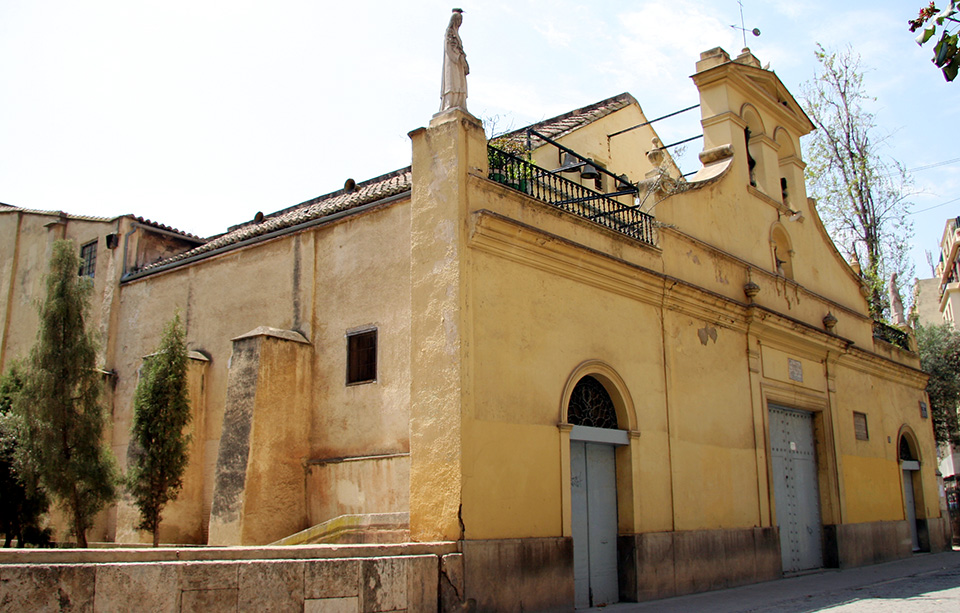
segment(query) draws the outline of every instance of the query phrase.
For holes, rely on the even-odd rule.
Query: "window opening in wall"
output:
[[[576,385],[572,391],[568,407],[568,422],[573,425],[577,425],[601,428],[618,429],[615,406],[609,394],[602,384],[595,378],[591,376],[584,376]]]
[[[95,274],[97,251],[97,241],[95,240],[82,246],[80,253],[81,264],[80,266],[79,275],[93,278]]]
[[[855,432],[855,436],[857,440],[869,440],[867,420],[866,414],[854,411],[853,413]]]
[[[906,437],[906,436],[901,435],[899,442],[899,459],[903,461],[916,461],[916,458]]]
[[[752,187],[757,187],[757,184],[755,174],[756,161],[750,153],[749,143],[751,138],[751,131],[749,127],[744,129],[749,175],[749,182]]]
[[[781,189],[781,197],[783,205],[788,205],[789,196],[788,189],[788,182],[785,177],[781,177],[780,181]]]
[[[791,248],[789,239],[782,227],[774,227],[771,238],[775,272],[780,275],[790,279],[794,279],[794,272],[792,263],[793,255]]]
[[[376,381],[377,373],[377,329],[371,329],[347,334],[347,372],[346,381],[347,385],[366,383]]]

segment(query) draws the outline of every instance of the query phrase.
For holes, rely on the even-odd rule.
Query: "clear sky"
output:
[[[179,2],[148,0],[3,0],[0,4],[0,202],[22,207],[106,216],[133,213],[206,237],[226,227],[341,188],[348,177],[361,181],[410,164],[409,131],[426,124],[438,108],[443,34],[452,6],[465,9],[461,35],[471,68],[469,110],[499,131],[520,127],[628,90],[651,119],[698,102],[691,76],[700,52],[719,45],[735,56],[743,46],[736,0],[595,2],[521,0],[381,2],[202,0]],[[930,277],[923,250],[935,251],[946,218],[960,214],[960,150],[957,146],[960,82],[948,84],[930,61],[931,49],[916,46],[906,24],[926,1],[744,1],[744,24],[762,30],[759,38],[748,34],[747,46],[797,95],[816,70],[815,43],[831,49],[849,48],[861,54],[878,126],[889,137],[884,152],[916,171],[914,258],[917,276]],[[656,124],[665,143],[701,134],[697,111]],[[695,170],[696,141],[681,162],[684,172]]]

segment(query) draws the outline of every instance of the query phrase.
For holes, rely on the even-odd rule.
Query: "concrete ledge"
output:
[[[315,525],[307,529],[279,540],[271,545],[283,546],[328,543],[382,543],[409,543],[409,513],[380,513],[378,514],[346,514]]]
[[[463,540],[463,585],[466,599],[475,601],[476,611],[541,611],[570,610],[574,601],[573,550],[572,539],[565,537],[548,537],[544,538],[482,540]]]
[[[231,339],[233,341],[261,336],[274,338],[291,341],[303,344],[310,344],[308,340],[300,333],[296,331],[280,329],[267,326],[260,326],[255,329]]]
[[[646,601],[686,594],[727,588],[779,578],[781,574],[778,533],[776,528],[747,528],[742,529],[669,532],[623,535],[618,538],[618,551],[620,575],[620,598],[624,601]]]
[[[295,560],[341,558],[362,558],[392,556],[431,555],[442,555],[459,552],[458,542],[433,542],[429,543],[326,545],[239,547],[145,548],[99,549],[44,549],[0,550],[0,564],[62,564],[201,561]]]

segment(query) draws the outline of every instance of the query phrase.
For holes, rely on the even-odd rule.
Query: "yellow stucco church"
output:
[[[946,548],[950,539],[938,492],[935,445],[913,336],[871,320],[863,281],[834,247],[805,188],[800,139],[814,128],[786,87],[747,50],[733,59],[719,47],[702,53],[693,80],[699,91],[703,131],[702,168],[683,179],[633,96],[619,95],[487,142],[481,122],[459,106],[443,111],[412,133],[412,166],[255,219],[205,240],[135,216],[102,219],[0,206],[0,359],[4,367],[27,352],[34,339],[42,277],[54,239],[74,239],[96,287],[92,323],[100,333],[113,452],[125,467],[138,370],[176,309],[183,313],[190,353],[191,457],[181,496],[165,510],[160,541],[173,544],[446,543],[462,556],[462,597],[490,610],[551,610],[658,598],[766,580],[806,569],[862,565]],[[100,518],[91,540],[144,544],[131,501],[122,499]]]

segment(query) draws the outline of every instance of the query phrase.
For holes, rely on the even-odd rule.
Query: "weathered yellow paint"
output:
[[[842,457],[846,487],[846,523],[899,520],[905,518],[901,485],[901,477],[898,464],[886,459],[846,455]]]
[[[511,538],[553,536],[561,533],[561,466],[558,460],[557,444],[560,434],[555,426],[518,425],[502,422],[469,420],[464,423],[463,440],[464,473],[463,478],[463,513],[464,537],[470,539]]]
[[[595,376],[611,395],[630,444],[616,450],[620,533],[750,529],[777,525],[767,414],[771,403],[814,413],[822,519],[828,525],[903,520],[897,445],[902,431],[915,438],[922,467],[917,489],[927,518],[939,517],[931,421],[918,415],[925,382],[916,355],[875,340],[860,280],[833,246],[804,187],[800,139],[813,128],[783,84],[747,51],[733,61],[720,49],[702,55],[697,72],[707,169],[676,190],[653,187],[652,125],[610,136],[647,120],[636,100],[620,96],[617,109],[555,137],[564,145],[641,185],[638,204],[658,218],[656,245],[643,244],[488,179],[486,141],[479,121],[459,109],[436,115],[428,127],[412,131],[412,192],[388,203],[101,290],[109,312],[107,365],[116,371],[111,442],[123,464],[129,439],[130,403],[141,358],[153,350],[163,323],[177,307],[184,311],[189,345],[211,359],[191,383],[197,439],[182,500],[169,507],[164,538],[191,540],[210,515],[228,400],[232,338],[263,326],[301,333],[310,347],[278,349],[263,362],[256,400],[262,421],[244,495],[253,500],[236,542],[262,542],[270,534],[323,524],[333,528],[360,520],[337,517],[409,512],[410,538],[417,541],[571,536],[569,433],[566,402],[580,376]],[[51,232],[32,217],[0,213],[0,243],[0,271],[38,267]],[[377,381],[360,385],[345,385],[346,333],[371,326],[378,329]],[[4,344],[20,348],[30,321],[19,291],[3,290]],[[138,541],[128,507],[120,504],[114,520],[118,540]],[[130,258],[151,258],[165,247],[131,235]],[[538,165],[553,170],[563,162],[555,147],[542,146],[531,154]],[[853,431],[853,411],[867,414],[871,439],[858,442]],[[11,274],[1,286],[36,291],[36,280]],[[279,479],[282,505],[261,499]],[[271,513],[284,518],[277,530],[265,518]],[[295,431],[305,442],[302,450],[286,436]],[[662,169],[680,177],[668,156]],[[836,328],[825,330],[826,315],[836,317]]]

